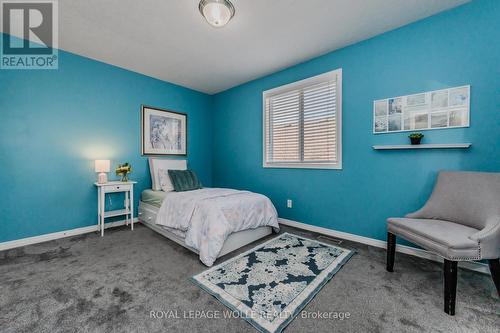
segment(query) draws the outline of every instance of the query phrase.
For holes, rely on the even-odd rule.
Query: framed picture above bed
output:
[[[141,115],[142,155],[187,155],[187,114],[141,105]]]

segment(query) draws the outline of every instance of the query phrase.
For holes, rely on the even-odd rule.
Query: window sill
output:
[[[264,163],[262,168],[273,168],[296,169],[315,169],[342,170],[342,164],[340,163],[333,164],[319,163]]]

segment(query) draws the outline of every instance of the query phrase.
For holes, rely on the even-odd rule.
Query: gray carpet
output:
[[[217,311],[221,314],[228,309],[214,298],[191,283],[187,278],[205,269],[194,254],[141,225],[132,232],[124,227],[107,230],[104,239],[94,233],[1,252],[0,253],[0,332],[256,332],[253,328],[242,319],[183,319],[193,311]],[[291,332],[498,332],[500,317],[500,302],[489,276],[465,270],[459,270],[456,317],[447,316],[442,309],[442,273],[441,264],[397,253],[394,273],[385,272],[385,250],[345,241],[339,245],[359,251],[319,293],[305,309],[311,317],[316,312],[350,312],[350,319],[322,319],[297,317],[284,331]],[[150,311],[163,311],[181,318],[156,319],[151,317]],[[313,238],[319,235],[290,228],[283,228],[289,232]],[[237,253],[232,253],[217,261],[225,260]],[[252,248],[252,244],[236,252]]]

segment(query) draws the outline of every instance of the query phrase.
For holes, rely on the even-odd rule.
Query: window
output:
[[[341,132],[341,103],[342,73],[341,68],[333,71],[290,84],[263,92],[264,146],[264,167],[342,169]]]

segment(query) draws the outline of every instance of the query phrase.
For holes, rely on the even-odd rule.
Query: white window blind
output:
[[[341,168],[341,71],[340,69],[264,92],[264,167],[328,168]]]

